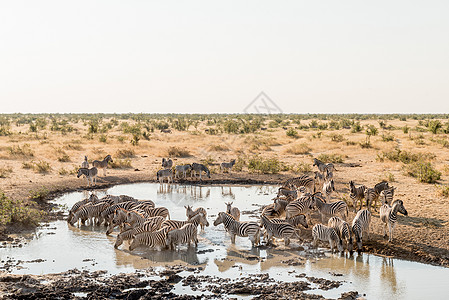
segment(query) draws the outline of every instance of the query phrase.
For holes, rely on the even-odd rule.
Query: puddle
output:
[[[104,226],[91,226],[71,227],[64,221],[56,221],[41,227],[33,234],[23,237],[22,247],[0,247],[1,265],[8,265],[7,271],[16,274],[43,274],[63,272],[75,268],[92,271],[106,270],[111,274],[131,272],[138,269],[175,264],[200,265],[203,269],[198,275],[233,279],[247,275],[268,273],[273,279],[285,282],[302,280],[311,282],[311,276],[342,282],[339,287],[328,290],[319,289],[319,284],[310,284],[317,289],[306,292],[334,298],[347,291],[357,291],[369,299],[406,299],[443,298],[447,291],[446,287],[449,269],[413,262],[385,258],[367,254],[350,256],[342,256],[328,253],[326,249],[320,249],[325,254],[320,258],[308,258],[297,240],[288,247],[280,246],[276,248],[252,248],[248,238],[237,238],[236,245],[230,244],[230,238],[224,230],[223,225],[216,227],[212,224],[218,212],[225,209],[225,202],[233,201],[242,213],[241,220],[256,220],[258,214],[253,212],[263,205],[270,204],[277,188],[272,186],[223,186],[162,185],[151,183],[142,183],[116,186],[103,191],[96,192],[99,197],[109,194],[116,195],[125,194],[140,199],[151,199],[158,205],[169,208],[172,219],[185,220],[185,205],[202,206],[206,208],[211,226],[199,234],[199,244],[197,249],[184,247],[177,251],[156,251],[139,248],[132,252],[127,251],[128,244],[124,243],[119,249],[114,249],[115,233],[111,236],[106,236]],[[74,192],[62,196],[54,200],[63,207],[69,208],[76,202],[88,196],[85,192]],[[172,291],[182,294],[197,294],[190,287],[177,283]],[[185,271],[179,274],[186,277],[192,273]]]

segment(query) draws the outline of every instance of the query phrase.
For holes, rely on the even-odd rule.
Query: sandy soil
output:
[[[397,187],[395,198],[403,200],[409,213],[408,217],[400,216],[394,234],[394,240],[390,243],[381,236],[381,225],[376,212],[371,226],[372,240],[365,243],[364,251],[445,266],[449,266],[449,200],[438,193],[439,187],[432,184],[424,184],[405,174],[402,163],[375,160],[378,153],[399,147],[403,150],[424,153],[433,153],[436,157],[431,161],[443,174],[439,184],[447,184],[449,172],[447,149],[435,140],[447,139],[446,134],[434,135],[428,132],[404,134],[400,129],[389,131],[380,130],[379,134],[371,138],[372,148],[364,149],[357,143],[365,141],[365,133],[351,133],[348,129],[324,131],[319,136],[318,131],[298,131],[300,136],[296,139],[287,136],[282,128],[272,129],[257,134],[235,135],[221,134],[212,136],[204,133],[205,125],[198,126],[198,130],[168,134],[156,132],[152,134],[149,141],[141,140],[138,146],[130,146],[128,137],[123,142],[115,138],[123,135],[118,129],[109,131],[106,143],[100,142],[98,136],[85,137],[85,126],[80,123],[74,125],[78,132],[65,134],[50,132],[28,133],[26,126],[12,128],[14,135],[0,138],[0,168],[8,170],[0,181],[0,190],[13,199],[27,199],[31,191],[45,186],[50,192],[49,198],[59,193],[87,188],[85,179],[77,179],[73,172],[81,163],[84,155],[88,155],[89,160],[101,158],[110,153],[115,160],[119,150],[133,150],[134,156],[129,158],[132,168],[118,169],[108,169],[106,177],[100,169],[97,188],[123,183],[155,181],[155,172],[160,169],[161,157],[168,157],[168,148],[174,146],[188,150],[191,156],[184,158],[175,158],[174,164],[196,162],[206,158],[211,162],[212,179],[204,180],[203,184],[237,183],[242,184],[267,183],[277,183],[302,173],[293,171],[303,164],[312,166],[312,158],[322,154],[341,154],[345,163],[336,164],[337,171],[334,176],[337,190],[334,199],[349,199],[349,181],[353,180],[358,184],[364,184],[371,187],[382,179],[390,179],[390,184]],[[229,174],[215,174],[219,171],[218,163],[239,157],[246,159],[254,155],[265,157],[276,157],[294,169],[274,175],[250,174],[247,169]],[[45,175],[23,167],[23,162],[48,161],[52,169]],[[9,153],[8,147],[29,144],[34,153],[32,157],[15,156]],[[397,128],[406,125],[412,128],[417,125],[417,121],[396,121],[387,122]],[[309,147],[305,154],[294,154],[289,148],[303,146]],[[384,142],[380,136],[391,132],[395,137],[394,141]],[[65,162],[57,161],[62,154],[67,154],[71,161]],[[3,233],[18,230],[14,225],[3,229]],[[335,135],[341,135],[343,141],[332,141]],[[377,121],[363,121],[362,124],[373,124],[378,126]],[[27,202],[38,207],[42,203]]]

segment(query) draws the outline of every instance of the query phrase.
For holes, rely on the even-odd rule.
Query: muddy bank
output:
[[[77,299],[86,297],[90,299],[227,299],[237,296],[250,296],[254,299],[325,299],[316,291],[312,293],[316,286],[323,291],[339,287],[342,282],[312,277],[308,277],[304,274],[299,274],[298,281],[290,282],[277,282],[267,274],[251,275],[234,279],[197,275],[202,269],[183,266],[170,266],[162,270],[148,269],[127,274],[108,275],[106,271],[88,272],[75,269],[63,273],[37,276],[33,275],[0,275],[0,299]],[[361,296],[356,292],[345,292],[337,299],[355,299]],[[189,287],[193,292],[189,295],[183,295],[175,290],[179,287]]]

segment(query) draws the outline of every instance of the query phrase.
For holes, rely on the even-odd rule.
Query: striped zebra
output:
[[[352,232],[350,227],[349,224],[340,218],[336,216],[332,216],[328,221],[328,227],[330,227],[334,229],[342,241],[345,240],[347,245],[347,249],[351,254],[353,251],[353,243]]]
[[[299,189],[299,187],[303,186],[311,193],[315,192],[315,182],[314,178],[311,177],[306,175],[302,175],[302,176],[294,178],[288,179],[288,180],[284,182],[282,186],[291,189]]]
[[[166,241],[167,233],[169,229],[168,227],[164,227],[154,232],[147,231],[136,234],[132,242],[129,247],[129,250],[132,251],[135,249],[140,246],[147,246],[151,248],[156,248],[160,252],[161,248],[166,246]]]
[[[101,202],[99,201],[97,196],[93,194],[90,194],[89,198],[84,199],[75,203],[70,210],[68,214],[67,221],[69,224],[75,212],[80,208],[85,205],[89,203],[94,204]]]
[[[199,173],[200,179],[201,181],[202,179],[202,172],[205,172],[208,178],[211,178],[209,169],[204,165],[202,164],[194,163],[190,166],[192,166],[191,177],[195,176],[196,178],[196,173]]]
[[[407,216],[408,214],[407,210],[405,208],[402,200],[395,200],[391,207],[387,204],[383,204],[380,209],[380,218],[383,223],[383,236],[385,237],[387,236],[386,231],[387,225],[388,227],[389,233],[389,237],[388,241],[391,242],[393,238],[393,231],[397,221],[397,213],[399,212]]]
[[[359,210],[353,220],[352,225],[352,231],[354,234],[359,254],[361,252],[362,248],[362,242],[363,234],[366,233],[366,237],[368,241],[369,239],[369,230],[371,219],[371,214],[369,210],[365,209],[361,210]]]
[[[329,181],[333,179],[333,171],[331,171],[327,168],[325,173],[324,175],[324,179],[327,181]]]
[[[123,227],[123,223],[125,223],[127,218],[127,215],[128,211],[122,208],[118,208],[114,213],[112,220],[109,223],[108,227],[106,231],[106,235],[110,235],[116,226],[120,226],[121,230]]]
[[[268,205],[263,208],[262,213],[264,215],[268,217],[269,218],[274,218],[283,216],[285,213],[285,209],[290,202],[287,200],[278,198],[274,198],[274,203]]]
[[[180,177],[179,174],[181,173],[183,174],[183,178],[186,179],[187,173],[187,171],[191,170],[191,165],[189,164],[185,164],[187,165],[177,165],[175,168],[175,178],[179,178]]]
[[[190,206],[188,205],[183,207],[186,209],[186,216],[188,220],[190,219],[194,216],[200,213],[202,213],[206,218],[207,216],[207,212],[205,208],[201,207],[199,207],[194,210],[193,211],[193,206]],[[204,230],[204,225],[201,225],[201,230]]]
[[[333,179],[332,180],[324,182],[322,189],[323,194],[324,194],[327,199],[330,199],[331,194],[335,191],[335,187]]]
[[[318,171],[316,171],[314,172],[315,176],[314,176],[316,187],[318,187],[314,190],[318,189],[318,190],[322,188],[322,186],[324,183],[325,179],[323,174]]]
[[[208,222],[206,217],[203,213],[199,213],[197,214],[191,218],[185,221],[173,220],[165,220],[161,225],[161,227],[167,226],[171,229],[178,229],[187,224],[194,224],[196,228],[197,228],[200,224],[203,229],[205,225],[207,227],[209,226],[209,222]]]
[[[284,187],[280,187],[278,190],[277,196],[286,196],[287,198],[294,199],[298,198],[298,194],[297,190],[293,189],[289,189]]]
[[[199,246],[198,245],[197,230],[197,226],[193,224],[185,224],[185,225],[178,229],[174,229],[169,231],[167,234],[166,240],[166,244],[169,245],[170,249],[174,249],[180,244],[188,244],[188,248],[189,247],[191,242],[195,243],[195,247]]]
[[[380,194],[381,191],[389,188],[389,186],[388,182],[384,181],[378,183],[374,186],[374,190],[375,190],[377,194]]]
[[[220,164],[221,171],[222,173],[226,170],[228,170],[228,173],[230,173],[232,168],[235,164],[236,160],[234,160],[236,159],[232,160],[228,163],[229,162],[224,162]]]
[[[115,246],[113,247],[117,249],[125,240],[129,240],[133,239],[136,234],[144,232],[155,231],[161,228],[161,225],[164,220],[165,222],[165,218],[161,217],[153,217],[148,219],[140,226],[135,228],[130,225],[131,224],[127,223],[124,224],[128,224],[128,228],[117,235]]]
[[[89,164],[87,156],[86,157],[85,155],[84,160],[81,165],[81,168],[87,168],[87,169],[89,168]]]
[[[214,226],[218,226],[218,225],[223,223],[226,230],[231,236],[231,243],[235,244],[235,236],[245,237],[249,237],[253,247],[259,245],[260,241],[260,233],[261,229],[258,223],[254,222],[248,222],[250,221],[243,222],[237,221],[230,215],[224,212],[220,212],[217,218],[214,222]]]
[[[159,181],[159,183],[164,183],[164,179],[167,178],[167,183],[173,182],[173,170],[171,169],[164,169],[157,171],[157,181]]]
[[[355,186],[354,181],[350,181],[349,186],[350,184],[350,195],[349,195],[352,200],[355,213],[357,210],[357,202],[360,201],[360,206],[359,210],[363,209],[362,208],[363,202],[364,197],[365,199],[365,190],[367,189],[365,185],[362,185],[358,187]]]
[[[292,225],[292,226],[296,228],[300,228],[299,224],[305,228],[308,228],[307,220],[305,215],[304,214],[300,214],[291,218],[283,219],[276,218],[270,219],[273,223],[288,223]]]
[[[312,235],[313,239],[312,246],[317,247],[318,240],[322,241],[326,241],[330,243],[331,252],[333,252],[334,246],[335,245],[336,245],[339,252],[343,252],[343,247],[342,242],[337,233],[333,228],[326,226],[322,224],[315,224],[312,229]]]
[[[85,205],[84,205],[77,210],[74,214],[69,223],[69,224],[73,226],[79,219],[83,225],[84,224],[86,220],[90,220],[90,225],[94,225],[94,219],[97,219],[97,224],[101,223],[101,212],[108,207],[108,203],[99,203],[95,204],[89,203]]]
[[[392,188],[388,188],[381,191],[379,195],[379,199],[381,203],[382,204],[386,204],[391,205],[392,201],[393,203],[394,192],[396,188],[394,187],[390,187]]]
[[[311,198],[313,199],[311,204],[309,208],[312,209],[312,207],[316,207],[318,210],[321,216],[322,222],[324,222],[324,218],[329,216],[333,216],[339,214],[345,221],[348,215],[348,208],[347,204],[343,201],[338,201],[330,203],[326,203],[322,198],[316,195],[315,195]]]
[[[289,223],[286,222],[282,223],[273,222],[264,215],[260,216],[262,225],[265,229],[266,239],[267,244],[272,244],[272,237],[280,238],[284,239],[285,246],[288,246],[290,243],[290,239],[295,236],[300,239],[299,233],[297,233],[295,227]]]
[[[113,162],[111,155],[107,155],[102,161],[96,160],[95,159],[92,163],[93,167],[95,167],[99,169],[103,169],[103,176],[106,176],[106,170],[109,162]]]
[[[240,210],[236,207],[232,207],[233,202],[225,202],[226,208],[226,213],[227,213],[234,217],[235,220],[239,221],[240,219]]]
[[[165,169],[171,169],[173,166],[173,161],[169,158],[166,160],[164,157],[162,160],[162,167]]]
[[[113,217],[113,215],[118,208],[122,208],[126,210],[130,210],[138,205],[138,203],[134,201],[126,201],[128,202],[123,202],[112,205],[106,208],[101,214],[101,217],[105,222],[106,227],[111,221]]]
[[[133,209],[138,210],[136,209],[144,211],[147,217],[152,217],[161,216],[165,218],[170,219],[170,217],[169,210],[165,207],[154,207],[156,208],[147,207],[142,205],[138,205]]]
[[[327,165],[325,163],[318,159],[314,158],[313,161],[313,165],[311,166],[316,166],[318,169],[320,173],[324,175],[324,173],[327,169]]]
[[[80,176],[85,176],[87,183],[88,188],[91,185],[96,185],[96,180],[98,173],[98,171],[96,167],[93,167],[89,169],[85,168],[80,168],[78,169],[77,178],[82,177]]]
[[[286,206],[285,210],[286,218],[290,218],[300,214],[304,214],[307,216],[309,224],[311,224],[311,207],[313,200],[313,196],[310,194],[306,194],[305,196],[301,197],[297,200],[291,202]]]

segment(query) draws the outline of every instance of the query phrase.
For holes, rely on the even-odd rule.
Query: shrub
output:
[[[310,153],[311,149],[307,144],[303,143],[299,144],[295,144],[288,148],[287,148],[285,152],[291,154],[297,155],[306,154]]]
[[[5,178],[13,171],[11,167],[4,167],[0,168],[0,178]]]
[[[382,139],[385,143],[386,142],[394,141],[394,135],[393,135],[389,133],[385,134],[382,134]]]
[[[21,147],[20,145],[8,147],[8,152],[13,156],[32,157],[34,156],[34,152],[32,150],[30,145],[29,144],[25,144]]]
[[[289,128],[286,132],[286,135],[293,138],[298,138],[299,136],[298,137],[298,132],[294,129],[293,128]]]
[[[391,161],[401,162],[405,164],[407,164],[424,160],[432,159],[436,157],[434,156],[436,155],[428,153],[426,154],[418,153],[414,153],[397,149],[387,152],[381,152],[383,153],[377,155],[377,160],[381,161],[382,162],[386,159],[390,160]]]
[[[437,134],[439,130],[443,127],[443,124],[438,120],[432,120],[428,122],[428,126],[427,126],[430,132],[434,133],[432,134]]]
[[[180,147],[172,146],[170,148],[169,146],[167,153],[169,157],[189,157],[191,156],[190,152],[186,149],[181,149]]]
[[[318,157],[318,159],[325,163],[342,163],[344,162],[344,158],[342,155],[338,154],[320,154]]]
[[[410,129],[406,124],[403,128],[402,126],[402,130],[404,134],[407,134],[409,131]]]
[[[239,131],[239,127],[238,123],[233,120],[227,120],[223,125],[223,130],[227,133],[238,133]]]
[[[386,173],[382,176],[379,177],[380,181],[382,181],[395,182],[395,178],[394,176],[391,172],[387,172],[389,173]]]
[[[336,142],[343,142],[344,140],[344,139],[343,135],[339,134],[331,134],[331,141]]]
[[[352,127],[351,132],[354,133],[360,132],[362,131],[362,127],[359,121],[358,121],[356,122],[352,125]]]
[[[436,186],[438,190],[438,194],[443,197],[449,197],[449,185],[444,185],[438,186],[438,185]]]
[[[119,150],[115,153],[115,157],[120,158],[131,158],[135,157],[135,151],[132,149],[122,149],[124,150]]]
[[[99,141],[103,143],[107,143],[107,135],[105,134],[101,134],[99,137]]]
[[[296,173],[307,173],[312,171],[312,169],[311,165],[304,162],[299,162],[296,168]]]
[[[286,166],[276,158],[274,158],[264,159],[258,156],[253,156],[255,157],[250,158],[248,162],[248,170],[253,172],[257,172],[265,174],[276,174],[285,169]]]
[[[210,151],[216,151],[218,152],[227,151],[231,150],[228,147],[224,145],[219,144],[217,145],[211,145],[209,148]]]
[[[45,187],[43,186],[40,188],[29,191],[29,198],[33,200],[45,200],[49,193],[48,189]]]
[[[42,218],[43,212],[38,210],[27,207],[23,201],[18,200],[14,201],[9,198],[2,192],[0,192],[0,225],[4,225],[12,223],[21,224],[25,226],[36,226]]]
[[[408,175],[417,178],[420,182],[427,183],[434,183],[441,178],[441,172],[440,172],[433,168],[432,164],[429,162],[418,161],[408,165],[406,169]]]
[[[232,170],[235,171],[239,172],[242,171],[245,166],[247,166],[247,164],[245,160],[243,159],[244,158],[238,157],[234,166]]]
[[[52,169],[49,163],[45,161],[42,160],[34,164],[34,166],[33,168],[35,172],[40,173],[48,173]]]
[[[69,171],[64,168],[60,168],[58,171],[58,174],[61,175],[68,175],[69,173]]]
[[[129,159],[114,159],[113,162],[109,162],[109,166],[114,169],[124,169],[133,168],[131,164],[131,160]]]

